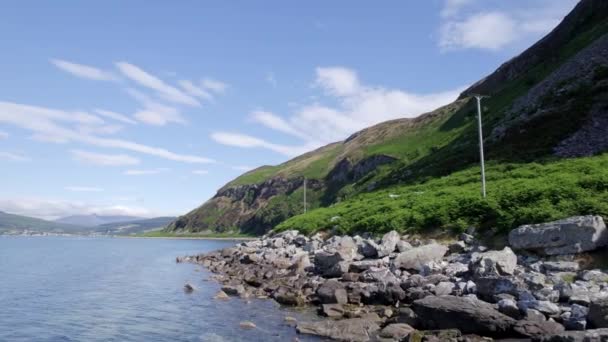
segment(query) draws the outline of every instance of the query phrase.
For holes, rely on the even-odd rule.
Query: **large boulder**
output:
[[[296,329],[298,333],[314,335],[342,341],[351,341],[355,342],[359,341],[363,342],[371,340],[371,335],[380,329],[377,320],[367,317],[361,318],[354,318],[335,321],[330,320],[326,320],[314,322],[304,322],[298,323]]]
[[[608,329],[604,328],[605,329],[597,329],[582,331],[568,331],[556,334],[543,336],[535,339],[535,341],[542,342],[593,342],[608,341]]]
[[[346,304],[348,301],[348,295],[344,285],[340,282],[334,279],[330,279],[324,283],[318,288],[316,293],[318,298],[321,303],[326,304],[338,303],[339,304]]]
[[[470,266],[472,272],[477,276],[490,276],[513,275],[514,272],[517,265],[517,257],[509,247],[505,247],[502,251],[490,251],[483,253],[473,254]]]
[[[378,252],[378,257],[382,257],[390,255],[391,253],[395,251],[397,244],[401,240],[400,234],[393,230],[387,233],[383,236],[377,252]]]
[[[434,243],[414,248],[398,254],[394,261],[394,266],[397,268],[421,271],[421,270],[430,263],[441,261],[449,249],[443,245]]]
[[[543,336],[557,334],[565,331],[565,327],[560,324],[549,320],[545,321],[535,320],[523,320],[516,323],[513,328],[514,332],[521,336],[528,337],[541,337]]]
[[[491,304],[469,297],[443,296],[429,296],[413,302],[413,309],[417,316],[419,321],[423,328],[428,329],[457,329],[464,333],[473,333],[490,336],[503,336],[510,331],[516,322],[514,319],[499,312]]]
[[[608,299],[604,299],[602,300],[598,300],[590,303],[587,319],[592,327],[597,328],[608,328]]]
[[[608,245],[608,231],[602,217],[598,216],[578,216],[552,222],[532,225],[525,225],[511,231],[509,235],[509,242],[512,247],[516,249],[522,249],[538,251],[547,255],[552,255],[573,254],[593,250]]]
[[[350,259],[346,258],[342,253],[336,251],[332,252],[326,251],[318,251],[314,256],[314,268],[315,272],[325,277],[329,278],[340,277],[349,270],[350,264]]]

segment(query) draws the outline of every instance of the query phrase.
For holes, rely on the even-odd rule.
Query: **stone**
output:
[[[605,299],[601,300],[595,301],[590,304],[587,319],[591,326],[595,328],[608,328],[608,300]]]
[[[457,241],[459,242],[455,242],[448,245],[448,249],[449,253],[461,253],[465,251],[466,245],[464,241]]]
[[[282,286],[272,293],[273,300],[274,299],[279,303],[284,305],[293,306],[301,306],[305,304],[306,300],[302,294],[302,293],[296,290]]]
[[[243,329],[255,329],[256,327],[256,326],[253,322],[247,321],[242,321],[244,322],[240,322],[239,326]]]
[[[490,251],[483,253],[473,255],[470,266],[472,272],[477,276],[496,276],[513,275],[515,268],[517,265],[517,257],[509,247],[505,247],[502,251]]]
[[[513,295],[518,295],[519,290],[524,286],[516,280],[509,277],[482,277],[476,279],[475,283],[476,283],[477,292],[480,296],[489,300],[493,298],[495,295],[505,293]]]
[[[374,241],[370,240],[364,239],[358,236],[354,237],[358,249],[358,253],[362,255],[366,258],[374,258],[378,256],[378,249],[379,247]]]
[[[434,244],[425,245],[418,247],[416,247],[401,253],[395,258],[394,263],[395,267],[408,270],[421,270],[423,266],[431,262],[441,261],[447,252],[447,247],[436,243]]]
[[[194,286],[190,285],[192,284],[186,283],[184,286],[184,292],[189,293],[193,292],[195,290]]]
[[[469,272],[469,266],[466,264],[458,262],[452,262],[447,265],[444,269],[444,273],[449,276],[455,276],[457,277],[462,276]]]
[[[337,252],[333,252],[321,251],[316,253],[314,257],[314,262],[315,272],[329,278],[334,277],[339,277],[348,272],[350,262],[344,259],[343,254]]]
[[[577,272],[580,268],[579,262],[569,261],[548,261],[542,263],[541,267],[542,271],[546,273],[557,272]]]
[[[415,329],[409,325],[404,323],[394,323],[388,325],[381,330],[379,334],[380,337],[399,341],[403,340],[409,336]]]
[[[498,311],[510,317],[517,319],[521,316],[519,309],[515,301],[511,299],[502,299],[497,303],[498,305]]]
[[[548,301],[553,303],[557,303],[560,299],[560,295],[559,291],[552,289],[548,287],[546,287],[534,292],[533,294],[536,299],[542,301]]]
[[[555,255],[574,254],[597,249],[608,245],[608,231],[601,216],[577,216],[561,220],[546,223],[531,225],[525,225],[511,231],[509,235],[509,243],[513,248],[537,251],[541,252],[547,255]]]
[[[320,312],[325,316],[332,318],[340,318],[344,316],[345,310],[344,312],[344,307],[340,304],[322,304]]]
[[[454,283],[450,282],[439,282],[435,287],[433,291],[437,297],[438,296],[450,295],[453,291],[456,285]]]
[[[401,239],[400,234],[393,230],[385,234],[382,238],[381,242],[377,251],[380,258],[387,256],[394,252],[396,248],[397,244]]]
[[[377,268],[386,266],[387,262],[385,260],[381,259],[369,259],[371,260],[367,260],[355,261],[350,264],[349,271],[350,272],[360,273],[368,270],[372,268]]]
[[[589,310],[587,307],[576,304],[573,304],[570,311],[568,311],[566,316],[562,315],[563,324],[567,330],[585,330],[587,325],[587,317]]]
[[[595,329],[583,331],[567,331],[560,333],[537,338],[535,341],[540,342],[599,342],[608,341],[608,328],[602,329]]]
[[[417,324],[417,318],[415,312],[409,307],[400,307],[397,314],[396,321],[398,323],[403,323],[407,324],[411,326],[416,326]]]
[[[464,242],[467,244],[471,244],[475,242],[475,240],[474,236],[466,233],[461,233],[459,237],[459,240]]]
[[[411,244],[409,242],[402,240],[401,240],[397,242],[397,246],[396,247],[398,252],[402,253],[413,248]]]
[[[565,331],[565,327],[560,324],[552,321],[524,320],[523,320],[517,322],[513,327],[513,331],[520,335],[524,337],[540,337],[553,334],[557,334]]]
[[[245,289],[244,286],[239,284],[240,285],[225,285],[222,287],[222,291],[226,293],[227,295],[232,296],[238,296],[245,293]]]
[[[330,279],[321,285],[318,289],[316,293],[318,298],[321,303],[326,304],[338,303],[339,304],[348,304],[348,296],[344,285],[340,282],[334,279]]]
[[[577,292],[575,293],[571,293],[573,294],[569,297],[568,302],[571,304],[577,304],[585,306],[589,306],[591,302],[590,296],[587,293],[583,292]]]
[[[371,283],[378,283],[386,285],[391,284],[395,284],[400,285],[400,280],[387,268],[371,268],[361,274],[360,279],[361,281]]]
[[[548,301],[532,300],[520,300],[517,304],[521,311],[526,311],[527,309],[531,309],[536,310],[546,315],[559,315],[561,311],[559,307],[555,304]]]
[[[216,293],[216,295],[212,298],[219,300],[228,300],[229,298],[229,297],[225,292],[221,291],[220,291]]]
[[[363,342],[370,341],[372,334],[381,329],[376,320],[365,318],[351,318],[334,321],[328,321],[328,320],[313,322],[301,322],[297,324],[296,331],[301,334],[309,334],[344,341]]]
[[[585,281],[600,282],[608,282],[608,274],[605,273],[599,270],[586,270],[588,271],[583,271],[579,276],[580,279]]]
[[[436,297],[430,296],[413,302],[413,309],[417,316],[420,326],[426,329],[457,329],[464,333],[475,333],[490,336],[501,336],[507,333],[516,322],[514,319],[499,312],[490,304],[479,300],[466,297],[446,296]]]
[[[428,342],[458,342],[463,337],[460,331],[456,329],[444,329],[442,330],[436,330],[416,331],[412,332],[409,336],[408,341],[415,342],[421,341]]]
[[[545,315],[538,311],[533,309],[526,309],[524,313],[524,316],[526,320],[537,321],[545,321],[546,319]]]

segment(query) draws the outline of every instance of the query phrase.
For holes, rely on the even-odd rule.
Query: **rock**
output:
[[[195,290],[194,286],[190,285],[192,284],[186,283],[184,286],[184,292],[189,293],[193,292]]]
[[[393,230],[385,234],[382,238],[381,243],[377,251],[380,258],[390,255],[390,253],[394,252],[397,244],[401,240],[400,234]]]
[[[456,277],[462,276],[467,273],[469,272],[469,266],[466,264],[458,262],[452,262],[447,265],[444,269],[444,273],[449,276],[458,276]]]
[[[379,247],[374,241],[370,240],[364,239],[358,236],[357,235],[354,239],[356,243],[358,249],[358,253],[362,255],[366,258],[374,258],[378,256],[378,249]]]
[[[450,253],[461,253],[465,250],[466,246],[465,242],[463,241],[457,241],[459,242],[450,243],[452,244],[448,245],[448,249]]]
[[[450,282],[441,282],[435,286],[434,291],[435,295],[438,296],[450,295],[453,291],[456,285],[454,283]]]
[[[470,267],[472,272],[477,276],[496,276],[513,275],[515,268],[517,265],[517,257],[509,247],[505,247],[502,251],[490,251],[483,253],[473,255]]]
[[[409,242],[402,240],[401,240],[397,242],[397,251],[401,253],[411,249],[413,248],[411,244]]]
[[[348,304],[348,297],[347,293],[343,284],[336,280],[331,279],[322,284],[318,289],[316,293],[318,298],[321,303],[326,304],[331,304],[335,303],[342,304]]]
[[[572,293],[572,295],[568,298],[568,302],[571,304],[576,304],[584,306],[589,306],[591,302],[591,300],[588,294],[583,292],[575,292],[577,293]]]
[[[459,240],[464,242],[467,244],[471,244],[475,242],[475,240],[474,236],[466,233],[461,233],[459,237]]]
[[[582,331],[568,331],[552,335],[537,338],[535,341],[540,342],[593,342],[608,341],[608,329],[604,328],[605,329],[598,329]]]
[[[394,323],[386,326],[380,331],[379,336],[383,338],[387,338],[399,341],[403,340],[411,334],[415,329],[409,325],[404,323]]]
[[[255,329],[256,327],[256,326],[253,322],[247,321],[242,321],[244,322],[240,322],[239,326],[243,329]]]
[[[482,277],[476,279],[477,293],[484,298],[489,300],[493,298],[495,295],[505,293],[513,295],[518,295],[519,290],[524,286],[516,280],[509,277]]]
[[[214,299],[221,300],[229,300],[229,296],[224,292],[223,291],[218,291],[214,297]]]
[[[498,310],[502,313],[515,319],[518,319],[521,315],[518,307],[515,301],[511,299],[501,299],[498,303]]]
[[[526,320],[537,321],[542,321],[540,322],[546,321],[546,319],[545,315],[538,311],[533,309],[526,309],[524,313],[524,316]]]
[[[305,304],[306,300],[302,294],[302,293],[294,289],[288,288],[284,286],[280,286],[272,295],[273,299],[274,299],[279,303],[284,305],[293,306],[301,306]]]
[[[559,315],[561,311],[559,307],[555,304],[548,301],[530,300],[520,300],[517,304],[520,310],[525,312],[527,309],[531,309],[536,310],[546,315]]]
[[[557,334],[566,330],[561,324],[551,321],[525,320],[522,321],[518,321],[513,327],[514,332],[524,337],[540,337],[553,334]]]
[[[401,307],[398,309],[398,313],[396,318],[396,322],[399,323],[403,323],[407,324],[411,326],[416,326],[417,324],[417,318],[415,313],[411,308],[407,307]]]
[[[243,285],[226,285],[222,287],[222,291],[228,295],[231,296],[237,296],[241,295],[245,293],[245,289]]]
[[[587,307],[576,304],[574,304],[569,312],[565,312],[562,316],[563,323],[567,330],[585,330],[587,325],[587,317],[589,310]]]
[[[305,334],[309,334],[344,341],[362,342],[369,341],[372,334],[378,331],[380,327],[376,321],[368,318],[352,318],[335,321],[302,322],[298,323],[296,329],[298,333]]]
[[[344,311],[345,313],[343,306],[340,304],[322,304],[320,312],[325,316],[332,318],[340,318],[344,316]]]
[[[334,277],[339,277],[348,272],[350,262],[346,261],[341,253],[335,252],[320,251],[314,255],[314,262],[315,272],[329,278]]]
[[[355,261],[350,264],[349,271],[351,272],[360,273],[368,270],[372,268],[376,268],[383,267],[388,263],[385,260],[381,259],[370,259],[372,260],[367,260]]]
[[[413,303],[413,309],[417,316],[419,323],[423,328],[430,329],[457,329],[465,333],[474,333],[491,336],[500,336],[506,334],[511,328],[515,324],[515,320],[497,311],[491,304],[478,300],[465,297],[446,296],[436,297],[430,296],[425,298],[418,300]]]
[[[297,323],[297,319],[293,317],[289,316],[285,316],[284,319],[285,324],[289,325],[290,326],[295,326]]]
[[[579,276],[580,279],[585,281],[602,282],[608,282],[608,274],[605,273],[599,270],[586,270],[588,271],[583,271]]]
[[[539,251],[547,255],[553,255],[574,254],[597,249],[608,244],[608,232],[601,216],[577,216],[557,221],[532,225],[525,225],[511,231],[509,235],[509,243],[513,248]]]
[[[421,270],[423,266],[431,262],[441,261],[447,252],[447,247],[437,244],[431,244],[413,248],[399,254],[394,261],[395,268],[415,270]]]
[[[386,285],[391,284],[395,284],[400,285],[400,280],[387,268],[372,268],[361,274],[360,279],[362,282],[378,283]]]
[[[608,300],[605,299],[601,300],[595,301],[590,304],[587,319],[591,326],[595,328],[608,328]]]
[[[460,331],[456,329],[444,329],[442,330],[436,330],[416,331],[412,332],[409,336],[408,341],[415,342],[421,341],[428,342],[458,342],[463,337]]]
[[[542,271],[546,273],[555,272],[577,272],[580,267],[578,262],[564,261],[548,261],[542,263],[541,267]]]

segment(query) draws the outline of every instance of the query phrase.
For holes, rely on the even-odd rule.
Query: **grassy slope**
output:
[[[62,224],[35,218],[11,214],[0,212],[0,233],[12,231],[22,231],[26,230],[30,231],[43,232],[68,233],[79,233],[86,230],[87,228],[66,224]]]
[[[133,221],[113,223],[105,224],[93,227],[92,231],[103,234],[114,234],[123,235],[143,233],[154,230],[160,230],[175,219],[175,217],[156,217],[158,218],[145,219]]]

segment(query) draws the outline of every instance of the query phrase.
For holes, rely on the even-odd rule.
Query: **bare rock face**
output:
[[[547,223],[521,226],[509,233],[509,242],[512,247],[516,249],[522,249],[538,251],[548,255],[553,255],[574,254],[597,249],[608,245],[608,231],[601,216],[578,216]]]
[[[432,262],[437,262],[442,260],[448,250],[446,246],[438,244],[430,244],[411,249],[399,254],[394,261],[394,266],[397,268],[415,270],[422,270],[424,266],[425,266]]]
[[[490,336],[503,336],[511,330],[516,321],[512,318],[501,313],[495,309],[493,305],[479,300],[467,297],[445,296],[438,297],[431,296],[418,300],[413,303],[413,309],[416,314],[421,325],[426,329],[457,329],[464,333],[475,333]]]

